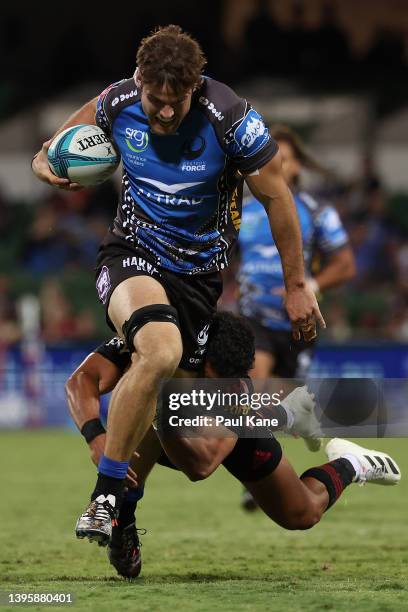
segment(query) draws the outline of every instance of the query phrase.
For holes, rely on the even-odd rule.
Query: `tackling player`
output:
[[[286,290],[286,308],[296,335],[316,336],[316,322],[325,325],[314,295],[305,282],[300,231],[294,204],[281,170],[281,155],[262,118],[246,100],[239,97],[226,85],[201,74],[206,61],[199,44],[176,25],[160,28],[142,41],[137,53],[137,69],[132,77],[114,83],[72,115],[57,132],[77,124],[97,124],[110,135],[121,155],[123,164],[122,194],[116,218],[101,247],[97,263],[97,289],[111,326],[134,353],[130,366],[112,393],[105,449],[99,463],[97,481],[88,507],[82,515],[92,537],[93,531],[88,512],[98,498],[101,512],[115,517],[120,506],[132,451],[139,445],[154,418],[158,388],[161,380],[172,376],[178,366],[191,373],[199,370],[209,322],[222,289],[221,272],[228,264],[229,254],[238,234],[243,180],[264,205],[282,261]],[[32,168],[38,179],[62,188],[74,189],[78,186],[52,174],[47,161],[48,141],[32,161]],[[111,522],[108,516],[105,528],[110,529]]]
[[[368,450],[344,440],[333,440],[326,446],[330,463],[306,471],[299,479],[282,453],[279,442],[271,435],[266,438],[237,438],[231,431],[226,439],[203,437],[179,438],[176,446],[170,445],[170,453],[177,447],[177,455],[173,463],[162,451],[154,431],[150,430],[138,450],[139,454],[131,465],[137,471],[138,487],[130,488],[122,504],[118,519],[108,543],[108,557],[120,575],[131,578],[140,574],[141,558],[134,514],[137,502],[143,496],[143,484],[155,461],[175,468],[174,462],[193,480],[205,479],[222,463],[226,469],[247,487],[266,514],[280,525],[288,529],[307,529],[319,521],[324,511],[334,503],[346,486],[352,482],[376,482],[380,484],[396,484],[401,476],[395,461],[383,453]],[[100,346],[73,373],[66,386],[71,414],[90,446],[92,459],[96,464],[105,444],[105,431],[99,419],[99,396],[112,388],[130,362],[130,355],[121,340],[116,338]],[[203,372],[207,377],[221,376],[246,377],[253,360],[253,337],[245,321],[228,313],[219,313],[214,320],[214,332],[210,339]],[[286,417],[286,432],[302,431],[304,436],[318,434],[318,425],[314,415],[311,397],[304,388],[298,388],[283,400],[280,414]],[[131,469],[128,475],[130,485],[135,484],[136,474]],[[101,508],[94,503],[89,512],[101,513]],[[90,536],[85,529],[81,537]],[[166,450],[166,439],[161,440]]]

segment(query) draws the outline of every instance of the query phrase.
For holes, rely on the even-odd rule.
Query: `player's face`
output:
[[[169,88],[166,85],[162,86],[146,83],[142,87],[141,101],[143,109],[148,118],[149,124],[152,131],[159,135],[170,135],[176,132],[180,124],[189,111],[191,106],[192,90],[190,89],[180,94],[176,94]]]
[[[299,161],[295,156],[292,146],[287,142],[283,140],[278,140],[279,149],[281,154],[282,160],[282,170],[285,180],[289,187],[293,187],[296,182],[296,180],[299,176],[301,171],[301,165]]]

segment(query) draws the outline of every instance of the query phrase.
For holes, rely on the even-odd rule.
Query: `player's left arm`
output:
[[[286,307],[292,326],[295,339],[300,339],[300,331],[302,331],[305,339],[310,340],[316,336],[315,320],[319,323],[322,328],[326,326],[313,292],[308,286],[305,280],[302,241],[301,232],[295,204],[289,189],[283,177],[281,157],[279,151],[267,163],[254,173],[247,175],[245,179],[254,196],[263,204],[268,215],[271,231],[282,261],[286,292]]]
[[[352,249],[349,245],[345,245],[328,256],[327,261],[320,271],[314,277],[318,291],[323,291],[345,283],[353,278],[356,272],[355,261]]]
[[[53,140],[59,133],[72,126],[82,124],[97,124],[95,119],[97,104],[97,97],[88,102],[70,116],[58,129],[50,139],[43,143],[42,147],[38,153],[34,156],[31,165],[32,171],[41,181],[60,188],[75,191],[84,188],[76,183],[71,183],[69,179],[65,178],[60,178],[53,174],[48,163],[48,150]]]

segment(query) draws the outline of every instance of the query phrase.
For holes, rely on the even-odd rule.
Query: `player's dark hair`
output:
[[[288,126],[281,124],[271,125],[269,132],[274,139],[283,141],[290,145],[291,148],[295,157],[303,167],[326,176],[328,176],[332,173],[327,169],[315,159],[307,149],[305,144],[297,133]]]
[[[255,354],[254,335],[248,323],[244,317],[238,316],[228,312],[219,312],[214,317],[211,326],[206,359],[210,364],[220,378],[233,378],[246,377],[249,371],[253,366]]]
[[[176,94],[181,93],[200,84],[202,71],[206,63],[206,59],[198,42],[176,25],[169,25],[165,27],[159,27],[148,36],[143,39],[137,53],[137,65],[140,71],[143,83],[152,83],[159,86],[167,85]]]

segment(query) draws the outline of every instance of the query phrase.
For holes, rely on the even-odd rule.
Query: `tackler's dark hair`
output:
[[[249,370],[253,367],[255,355],[254,335],[247,321],[244,317],[227,312],[219,312],[214,317],[210,329],[210,334],[206,359],[217,373],[218,377],[223,378],[233,378],[246,377]]]

